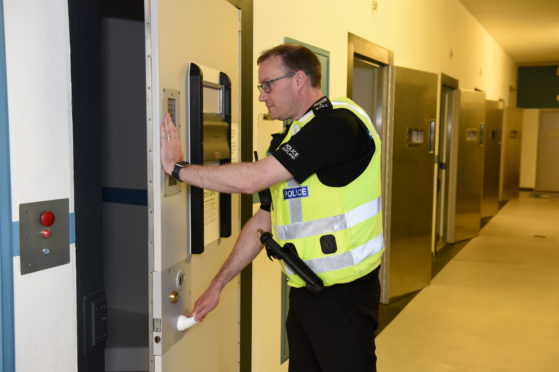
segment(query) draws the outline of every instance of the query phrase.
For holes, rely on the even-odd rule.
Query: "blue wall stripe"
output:
[[[9,134],[6,69],[4,23],[4,11],[3,6],[4,2],[0,2],[0,272],[1,280],[0,293],[1,297],[0,312],[0,349],[1,371],[6,372],[15,372],[14,302],[12,239],[11,190],[11,179],[9,145]]]
[[[69,225],[70,233],[70,239],[69,243],[72,244],[76,243],[75,242],[75,213],[70,213],[69,217],[69,221],[70,227]]]
[[[119,188],[115,188],[103,187],[103,202],[135,205],[147,206],[147,191],[148,190]]]

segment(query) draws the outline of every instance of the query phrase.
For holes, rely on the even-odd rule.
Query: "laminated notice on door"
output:
[[[204,247],[216,241],[219,237],[220,230],[219,229],[219,221],[220,223],[219,214],[219,193],[211,190],[204,190],[204,235]]]

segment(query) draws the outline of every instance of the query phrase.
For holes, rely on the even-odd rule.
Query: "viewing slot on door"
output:
[[[231,162],[231,85],[229,77],[224,73],[207,67],[203,67],[191,62],[188,67],[187,80],[187,97],[189,144],[188,152],[190,164],[201,164],[209,166],[217,166]],[[231,195],[189,186],[190,242],[191,253],[196,254],[203,253],[206,246],[223,237],[229,237],[231,233]]]

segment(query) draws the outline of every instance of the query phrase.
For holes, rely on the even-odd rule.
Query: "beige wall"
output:
[[[458,0],[378,0],[378,9],[373,13],[371,0],[354,0],[342,2],[331,0],[288,0],[280,1],[254,0],[254,61],[261,51],[281,43],[286,36],[326,50],[330,52],[330,97],[346,96],[347,56],[347,36],[350,32],[392,51],[396,65],[436,73],[444,73],[460,81],[460,87],[470,89],[477,88],[486,92],[486,98],[494,100],[503,99],[507,104],[509,99],[509,87],[516,87],[516,67],[510,58],[467,11]],[[254,313],[253,336],[253,370],[258,371],[287,371],[286,365],[279,366],[279,319],[271,317],[267,326],[261,327],[263,314],[278,316],[280,307],[280,292],[269,294],[280,289],[279,269],[261,257],[254,262],[253,282],[254,290],[253,307]],[[258,123],[258,115],[266,112],[265,106],[257,101],[257,95],[255,91],[254,123]],[[258,128],[255,127],[254,140],[259,141]],[[257,80],[257,68],[255,64],[254,84]]]
[[[428,0],[420,2],[409,0],[380,0],[377,11],[373,14],[370,0],[352,0],[349,6],[340,6],[340,2],[329,0],[323,1],[315,0],[301,1],[289,0],[278,2],[255,0],[254,9],[254,49],[256,58],[261,51],[282,42],[283,38],[287,36],[330,51],[331,55],[330,87],[332,96],[346,95],[347,51],[347,33],[351,32],[393,51],[396,65],[437,73],[442,72],[460,80],[461,87],[469,89],[477,88],[485,91],[488,99],[508,99],[509,85],[516,86],[516,67],[510,58],[464,8],[458,0]]]

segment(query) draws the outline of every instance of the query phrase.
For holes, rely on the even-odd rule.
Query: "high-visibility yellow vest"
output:
[[[288,242],[293,243],[299,256],[323,281],[326,286],[336,284],[350,282],[363,276],[374,270],[380,265],[383,248],[380,169],[381,149],[380,139],[365,111],[351,100],[344,98],[331,101],[334,109],[347,109],[354,113],[365,125],[375,145],[375,152],[364,172],[346,186],[340,187],[325,186],[314,173],[301,184],[292,179],[275,185],[270,188],[272,199],[272,231],[276,240],[283,245]],[[300,119],[292,123],[282,144],[286,142],[316,116],[311,110]],[[293,287],[305,287],[305,282],[282,263],[283,268],[288,278],[288,284]]]

